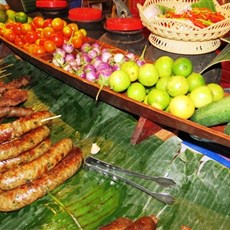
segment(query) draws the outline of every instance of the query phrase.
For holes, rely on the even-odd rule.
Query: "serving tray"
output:
[[[98,99],[111,105],[119,109],[130,113],[137,116],[145,118],[153,122],[165,127],[169,127],[172,129],[179,130],[201,138],[207,139],[211,141],[225,146],[230,147],[230,137],[223,132],[225,126],[217,126],[213,128],[209,128],[198,124],[189,120],[182,119],[172,115],[171,114],[154,108],[150,106],[132,99],[128,98],[125,94],[113,92],[109,87],[104,87],[101,92]],[[51,63],[52,55],[35,56],[30,53],[26,53],[24,49],[18,47],[12,43],[6,40],[0,36],[0,40],[9,48],[15,53],[22,58],[58,79],[84,93],[95,98],[97,94],[100,87],[97,83],[91,82],[76,75],[68,72],[61,68],[56,66]],[[104,43],[97,41],[102,47],[106,48],[110,48],[116,51],[125,53],[125,51]],[[94,42],[94,39],[89,38],[89,42]]]

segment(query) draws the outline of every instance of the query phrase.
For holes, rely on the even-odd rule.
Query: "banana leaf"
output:
[[[57,115],[62,114],[61,118],[54,120],[51,126],[51,137],[53,142],[68,136],[72,138],[76,146],[81,148],[84,156],[89,156],[92,143],[97,143],[101,148],[96,157],[113,164],[148,175],[165,176],[171,177],[176,183],[175,187],[165,189],[150,181],[143,181],[132,178],[132,180],[153,191],[170,193],[175,199],[175,203],[171,205],[166,205],[156,200],[144,193],[119,181],[114,182],[107,176],[82,168],[70,179],[50,193],[42,198],[20,210],[8,213],[0,213],[0,229],[15,229],[19,230],[34,229],[69,229],[75,229],[94,230],[106,224],[119,217],[124,216],[134,219],[144,215],[154,214],[159,218],[158,229],[177,230],[183,225],[189,226],[193,229],[199,230],[230,229],[230,200],[229,196],[230,178],[229,169],[212,160],[205,160],[203,156],[188,149],[181,151],[181,141],[176,135],[164,141],[154,135],[137,145],[131,145],[130,138],[137,122],[135,117],[102,102],[98,102],[94,99],[82,93],[58,80],[29,63],[10,55],[4,59],[5,64],[14,63],[8,70],[12,74],[2,80],[9,81],[22,75],[32,75],[31,83],[28,87],[29,97],[24,106],[31,107],[37,110],[48,109]]]
[[[212,66],[222,62],[229,61],[230,61],[230,44],[227,44],[223,50],[207,65],[200,73],[202,74],[204,72],[209,68]],[[228,40],[227,38],[226,41]]]

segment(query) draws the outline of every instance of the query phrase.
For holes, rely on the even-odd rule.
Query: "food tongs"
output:
[[[90,156],[85,158],[84,163],[84,168],[91,169],[95,171],[97,171],[105,175],[111,176],[111,179],[114,181],[120,180],[146,193],[151,196],[157,200],[166,204],[171,204],[174,202],[174,198],[170,195],[165,193],[158,193],[149,191],[149,190],[133,181],[121,175],[121,173],[125,175],[139,177],[137,178],[155,181],[157,183],[161,186],[166,187],[168,187],[176,185],[176,184],[172,179],[164,177],[157,177],[149,176],[138,173],[121,168],[110,164],[93,157]]]

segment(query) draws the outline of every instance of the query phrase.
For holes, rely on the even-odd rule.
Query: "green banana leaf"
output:
[[[225,47],[213,60],[200,72],[201,74],[207,70],[207,69],[216,64],[227,61],[230,61],[230,43],[229,45],[228,43]],[[229,43],[229,38],[226,38],[226,42],[227,40],[228,42]]]
[[[194,8],[194,7],[201,8],[207,8],[213,11],[214,12],[216,12],[216,10],[213,0],[199,0],[199,1],[192,4],[191,6]]]
[[[25,105],[37,110],[48,109],[57,115],[62,114],[61,118],[54,120],[51,126],[51,137],[53,142],[68,136],[74,140],[75,145],[82,149],[84,156],[89,156],[92,143],[97,143],[101,150],[95,157],[131,170],[150,175],[168,176],[175,180],[176,186],[172,188],[163,188],[153,182],[132,178],[132,180],[153,191],[170,193],[175,199],[175,203],[171,205],[166,205],[154,199],[148,195],[134,188],[119,181],[114,182],[107,176],[82,168],[70,179],[50,193],[32,204],[17,211],[6,213],[0,213],[0,229],[18,230],[43,229],[50,230],[65,229],[70,230],[75,229],[94,230],[110,222],[116,218],[124,216],[134,219],[144,215],[156,215],[159,220],[157,229],[178,230],[183,225],[189,226],[193,229],[199,230],[230,229],[230,200],[229,196],[230,178],[229,169],[211,160],[205,160],[203,155],[195,153],[188,149],[184,150],[179,154],[181,147],[181,141],[178,137],[174,136],[164,141],[155,136],[150,137],[139,144],[135,145],[130,144],[130,138],[137,122],[136,118],[130,115],[86,95],[67,85],[25,61],[18,59],[13,56],[9,56],[4,60],[6,64],[15,63],[7,70],[12,73],[7,80],[23,75],[32,75],[31,83],[28,87],[29,97]]]

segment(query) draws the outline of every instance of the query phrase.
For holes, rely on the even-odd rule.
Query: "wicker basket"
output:
[[[199,0],[146,0],[143,6],[139,4],[137,5],[143,25],[152,33],[149,38],[151,44],[163,50],[175,53],[192,54],[198,54],[207,53],[212,51],[219,47],[220,43],[219,39],[229,32],[230,28],[230,3],[220,6],[218,2],[214,0],[214,3],[218,12],[220,12],[224,15],[226,19],[203,29],[200,28],[192,24],[190,21],[178,19],[162,18],[147,20],[143,12],[146,8],[153,4],[160,4],[166,6],[170,8],[174,8],[178,6],[179,3],[181,7],[194,3]]]

